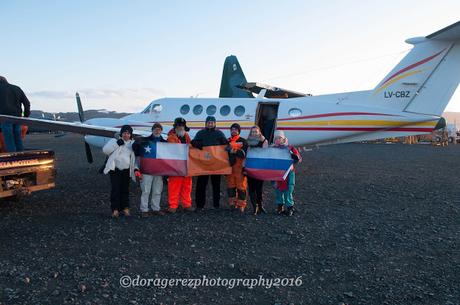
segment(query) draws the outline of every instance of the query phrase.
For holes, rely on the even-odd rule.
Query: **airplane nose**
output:
[[[93,146],[102,148],[106,143],[109,139],[110,138],[100,137],[102,136],[85,135],[85,142]]]

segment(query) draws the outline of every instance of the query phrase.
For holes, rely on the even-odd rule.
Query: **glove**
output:
[[[141,172],[137,169],[135,169],[134,172],[136,178],[140,180],[142,180],[143,176]]]
[[[119,146],[124,145],[124,140],[123,139],[119,139],[118,138],[117,143]]]

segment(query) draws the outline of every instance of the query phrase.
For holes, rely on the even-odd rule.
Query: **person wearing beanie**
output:
[[[168,213],[175,213],[179,205],[179,200],[183,209],[183,210],[188,212],[193,211],[192,204],[191,196],[192,188],[192,177],[188,176],[170,176],[168,179],[168,202],[169,206],[167,210]],[[174,120],[173,128],[168,132],[168,136],[167,141],[171,143],[185,144],[189,145],[191,141],[190,137],[188,134],[189,129],[186,124],[186,119],[179,117]]]
[[[111,200],[112,217],[118,218],[121,211],[126,216],[130,216],[129,205],[129,190],[130,178],[134,181],[136,181],[136,173],[138,169],[135,163],[135,155],[132,147],[133,141],[132,137],[133,133],[133,129],[128,125],[122,125],[120,132],[120,138],[118,139],[114,138],[108,141],[103,147],[103,151],[108,157],[104,170],[104,174],[109,174],[111,185],[110,202]]]
[[[232,173],[227,176],[227,189],[230,208],[237,208],[242,214],[246,208],[247,186],[247,179],[243,172],[243,164],[246,157],[248,146],[246,139],[240,137],[241,129],[240,124],[235,123],[230,126],[230,132],[231,136],[228,140],[227,150],[229,154],[229,161],[232,168]]]
[[[8,83],[6,77],[0,76],[0,115],[7,115],[19,117],[23,116],[28,118],[30,115],[30,102],[21,88],[15,85]],[[4,140],[4,147],[7,152],[12,152],[23,151],[23,142],[21,134],[22,125],[5,122],[1,122],[0,126]]]
[[[293,195],[295,184],[295,175],[294,164],[287,177],[285,181],[279,181],[275,182],[275,190],[277,209],[277,213],[281,215],[281,214],[285,213],[289,216],[292,216],[294,211],[294,202]],[[288,149],[292,158],[295,164],[296,164],[302,161],[302,157],[297,149],[291,145],[288,144],[288,140],[285,135],[283,131],[277,130],[274,135],[274,145],[272,146],[282,149]]]
[[[251,177],[247,177],[248,181],[248,191],[250,200],[254,211],[254,215],[262,213],[266,213],[263,204],[263,187],[264,181],[256,178]],[[249,148],[264,148],[268,147],[268,143],[267,139],[263,136],[259,127],[255,125],[251,129],[247,140]]]
[[[140,180],[141,192],[142,190],[140,208],[142,217],[148,217],[152,215],[156,215],[160,216],[164,215],[160,208],[161,196],[163,188],[163,177],[148,174],[144,172],[142,167],[140,167],[140,171],[136,171],[136,177]],[[141,137],[134,142],[132,146],[137,159],[145,153],[146,149],[148,149],[152,143],[161,142],[167,142],[162,136],[163,126],[159,123],[154,123],[152,127],[152,134],[147,137]],[[149,211],[149,201],[152,212]]]
[[[227,144],[227,140],[223,132],[216,128],[216,120],[214,116],[207,116],[205,124],[205,128],[199,131],[191,142],[191,145],[196,148],[201,149],[206,146],[223,145]],[[213,206],[217,209],[220,205],[220,189],[221,175],[205,175],[197,177],[197,184],[195,192],[195,198],[197,207],[197,211],[202,211],[204,208],[206,200],[206,189],[209,178],[211,178],[213,193]]]

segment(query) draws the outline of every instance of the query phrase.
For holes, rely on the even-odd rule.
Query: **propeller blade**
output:
[[[76,99],[78,111],[80,122],[84,123],[82,122],[86,121],[84,119],[84,113],[80,97],[78,91],[76,94]]]
[[[85,142],[85,148],[86,156],[88,163],[93,163],[93,158],[90,146],[89,144]]]

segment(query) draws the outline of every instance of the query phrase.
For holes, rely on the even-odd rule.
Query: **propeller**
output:
[[[81,123],[85,122],[84,117],[84,113],[80,97],[78,91],[76,94],[76,99],[78,111],[79,118]],[[86,141],[84,142],[85,146],[85,150],[86,156],[88,163],[93,163],[93,158],[90,146]]]

